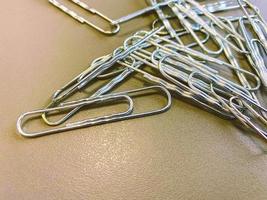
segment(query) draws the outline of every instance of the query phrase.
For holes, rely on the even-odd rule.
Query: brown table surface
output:
[[[141,29],[150,23],[154,16],[143,17],[122,25],[122,30],[117,36],[111,37],[104,36],[76,22],[54,8],[45,0],[29,0],[25,1],[5,1],[1,3],[0,13],[1,29],[0,34],[1,98],[0,143],[0,199],[129,199],[201,199],[205,200],[226,199],[254,200],[267,199],[267,166],[266,143],[235,127],[232,123],[175,98],[170,112],[155,116],[92,127],[35,139],[24,139],[16,134],[16,120],[19,115],[24,112],[44,107],[53,92],[83,70],[92,59],[110,52],[121,43],[131,32]],[[91,1],[92,6],[115,18],[144,7],[146,3],[142,0],[110,0],[108,1]],[[262,0],[255,1],[267,17],[267,10],[266,1]]]

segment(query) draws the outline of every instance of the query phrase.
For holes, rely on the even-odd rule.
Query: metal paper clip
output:
[[[105,30],[97,25],[87,20],[83,17],[77,13],[67,7],[58,1],[56,0],[48,0],[49,2],[62,11],[78,21],[83,24],[85,23],[86,24],[98,31],[104,34],[108,35],[112,35],[117,34],[120,30],[120,24],[124,23],[138,17],[148,13],[157,9],[161,7],[167,6],[170,2],[179,1],[177,0],[170,0],[166,2],[159,3],[137,11],[133,13],[127,15],[115,20],[112,19],[100,12],[93,8],[92,8],[84,2],[80,0],[70,0],[74,3],[80,7],[94,15],[96,15],[108,22],[110,27],[111,27],[111,30]]]
[[[245,21],[247,19],[243,18],[240,18],[239,23],[240,30],[244,36],[244,37],[246,41],[246,46],[250,53],[250,55],[249,59],[255,64],[252,64],[252,65],[261,79],[262,83],[265,86],[263,87],[267,87],[267,68],[264,59],[260,53],[258,47],[259,43],[257,39],[255,39],[251,38],[247,29]]]
[[[171,96],[167,89],[160,86],[152,86],[148,87],[122,92],[101,96],[95,98],[91,98],[75,101],[63,103],[58,107],[43,109],[25,113],[20,116],[17,122],[17,127],[18,131],[22,136],[27,137],[37,137],[68,131],[86,127],[118,121],[136,118],[154,115],[165,112],[170,108],[171,104]],[[44,113],[48,113],[61,112],[69,109],[73,109],[78,106],[96,105],[102,103],[106,103],[110,102],[113,103],[117,103],[121,100],[126,101],[128,105],[128,109],[126,111],[90,119],[87,119],[75,122],[70,122],[60,127],[47,129],[45,130],[30,132],[24,130],[25,123],[33,118],[40,117]],[[167,100],[165,105],[161,108],[149,111],[138,113],[134,113],[134,107],[133,98],[146,91],[150,91],[151,90],[155,90],[162,94]]]
[[[110,30],[105,30],[94,24],[86,19],[67,7],[60,3],[56,0],[49,0],[50,3],[75,19],[81,23],[84,24],[84,23],[95,29],[104,34],[111,35],[118,33],[120,29],[120,27],[118,24],[114,23],[112,19],[111,19],[94,9],[89,7],[89,6],[77,0],[71,0],[81,7],[86,10],[95,15],[97,15],[106,21],[110,23],[108,24],[113,28]]]
[[[216,93],[213,87],[213,83],[211,83],[210,86],[212,94],[219,100],[226,109],[234,115],[236,119],[238,119],[240,123],[253,130],[262,137],[267,140],[267,132],[263,130],[263,129],[259,127],[251,120],[251,116],[245,115],[244,112],[248,111],[264,124],[267,125],[267,121],[266,120],[261,114],[263,112],[267,113],[267,109],[266,109],[254,102],[249,99],[238,97],[240,96],[234,96],[230,97],[229,101],[227,102],[219,95]],[[237,107],[235,102],[234,104],[234,101],[238,100],[239,106]],[[253,106],[257,108],[257,109],[261,111],[259,112],[253,108]]]

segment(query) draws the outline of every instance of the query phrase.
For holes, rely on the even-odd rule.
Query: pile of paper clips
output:
[[[111,30],[105,30],[95,25],[55,0],[48,1],[80,22],[85,23],[105,34],[114,34],[118,32],[122,23],[149,12],[153,12],[158,16],[152,25],[152,29],[148,31],[138,31],[124,41],[123,45],[114,50],[111,54],[95,59],[88,68],[60,89],[55,92],[49,105],[44,109],[25,113],[18,118],[17,127],[20,134],[26,137],[36,137],[95,125],[157,114],[167,111],[171,107],[172,94],[227,119],[233,120],[267,139],[267,111],[264,107],[264,97],[267,85],[267,69],[265,60],[267,53],[267,25],[257,8],[247,0],[227,0],[208,3],[191,0],[150,0],[151,6],[116,20],[112,20],[79,0],[71,1],[92,13],[100,16],[110,23]],[[82,109],[87,106],[106,104],[115,102],[126,102],[128,106],[125,111],[100,117],[71,122],[67,122]],[[167,99],[166,105],[162,108],[141,113],[136,112],[133,100],[140,93],[145,94],[153,89]],[[141,74],[144,82],[148,82],[151,86],[133,90],[115,93],[110,91],[135,74]],[[71,101],[67,101],[72,95],[89,87],[91,83],[107,77],[111,79],[87,98]],[[24,130],[25,123],[36,116],[42,118],[46,125],[53,127],[41,131],[29,132]],[[61,120],[53,121],[48,116],[54,113],[65,113]],[[237,10],[242,14],[239,16],[226,15],[233,10]],[[186,43],[181,39],[185,36],[191,38],[192,42]],[[246,61],[249,65],[242,64],[241,60]],[[214,14],[219,12],[219,16]]]

